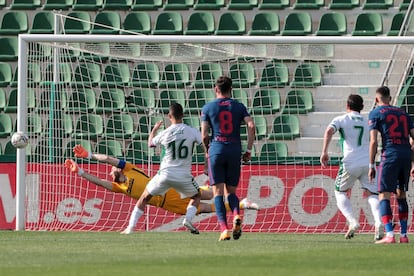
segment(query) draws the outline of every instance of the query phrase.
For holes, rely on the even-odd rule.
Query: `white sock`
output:
[[[338,208],[345,217],[350,224],[354,224],[357,223],[357,222],[353,214],[351,202],[347,196],[346,192],[343,192],[335,191],[335,195],[337,203]]]
[[[197,212],[197,208],[195,206],[191,205],[187,207],[186,215],[185,216],[186,221],[187,221],[191,222],[192,220],[195,216]]]
[[[135,229],[135,227],[140,217],[143,215],[144,211],[140,209],[136,206],[135,206],[132,212],[129,220],[128,229]]]
[[[368,198],[368,202],[371,208],[372,213],[374,218],[375,226],[378,227],[381,225],[382,225],[381,217],[379,208],[379,204],[378,195],[370,195]]]

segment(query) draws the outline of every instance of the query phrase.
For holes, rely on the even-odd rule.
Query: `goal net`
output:
[[[160,150],[147,148],[148,134],[156,121],[164,120],[166,126],[170,125],[166,117],[170,103],[179,102],[185,109],[185,122],[196,128],[200,128],[200,111],[203,105],[214,98],[213,83],[219,75],[229,75],[233,80],[233,97],[246,105],[256,124],[256,135],[251,162],[242,166],[238,196],[259,204],[260,210],[243,210],[244,232],[285,232],[328,233],[343,232],[347,227],[346,221],[337,209],[334,194],[334,182],[341,154],[339,136],[335,136],[330,146],[330,166],[323,169],[319,162],[324,130],[332,118],[345,112],[346,97],[352,93],[361,95],[364,99],[366,115],[374,105],[375,89],[382,84],[387,84],[391,89],[396,104],[411,109],[412,55],[414,39],[383,37],[364,38],[348,37],[272,37],[182,36],[20,35],[20,41],[18,130],[24,130],[30,136],[30,150],[18,150],[17,177],[19,194],[17,228],[31,230],[74,230],[119,231],[127,225],[129,215],[136,201],[126,196],[103,189],[70,172],[64,166],[65,158],[73,158],[88,172],[110,181],[110,165],[74,158],[72,148],[76,144],[81,144],[90,151],[102,153],[132,162],[151,175],[155,174],[160,162]],[[160,208],[149,207],[137,226],[138,230],[161,231],[182,231],[182,216],[168,212]],[[350,195],[363,232],[372,232],[374,227],[369,205],[357,183]],[[195,147],[193,157],[193,173],[199,184],[205,184],[207,178],[203,173],[203,155],[201,147]],[[199,215],[194,223],[202,231],[219,231],[215,213]],[[243,148],[246,144],[246,126],[242,126]],[[410,192],[408,204],[412,207],[412,197]]]

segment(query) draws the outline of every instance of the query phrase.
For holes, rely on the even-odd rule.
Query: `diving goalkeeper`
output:
[[[96,160],[113,166],[110,174],[112,181],[101,179],[94,175],[87,172],[83,169],[72,159],[67,159],[64,164],[68,169],[89,181],[108,190],[118,193],[122,193],[134,199],[139,199],[150,179],[150,177],[142,170],[129,162],[103,154],[93,153],[89,152],[80,145],[76,145],[73,149],[75,157]],[[155,196],[150,200],[149,204],[177,214],[185,215],[190,198],[181,199],[180,194],[173,189],[169,189],[164,196]],[[214,204],[201,202],[198,209],[197,214],[204,213],[210,213],[215,212]],[[240,203],[240,209],[246,209],[259,210],[258,205],[249,201],[245,198]],[[202,200],[209,200],[213,198],[213,192],[206,186],[200,187]]]

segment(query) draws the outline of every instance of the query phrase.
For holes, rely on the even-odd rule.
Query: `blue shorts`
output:
[[[398,188],[402,191],[408,191],[408,185],[410,177],[411,163],[411,158],[401,158],[394,159],[396,158],[382,158],[381,162],[378,169],[378,192],[390,192],[395,193]]]
[[[224,183],[230,186],[238,186],[239,181],[240,177],[241,163],[241,159],[240,152],[236,151],[236,153],[217,154],[210,156],[208,160],[209,164],[209,175],[210,185],[214,185],[218,183]]]

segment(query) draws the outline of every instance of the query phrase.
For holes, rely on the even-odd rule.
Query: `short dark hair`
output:
[[[224,93],[228,93],[231,91],[232,85],[232,80],[230,77],[224,76],[220,76],[216,81],[215,85],[217,86],[220,91],[220,92]]]
[[[179,120],[183,118],[184,113],[183,108],[181,104],[174,102],[176,103],[172,103],[169,108],[169,111],[171,115],[172,116],[176,119]]]
[[[348,97],[347,104],[350,109],[354,111],[360,112],[363,108],[364,107],[363,103],[363,99],[360,95],[354,94],[350,94]]]
[[[382,98],[389,98],[390,96],[390,91],[388,87],[386,86],[382,86],[378,88],[377,87],[376,93],[380,94]]]

